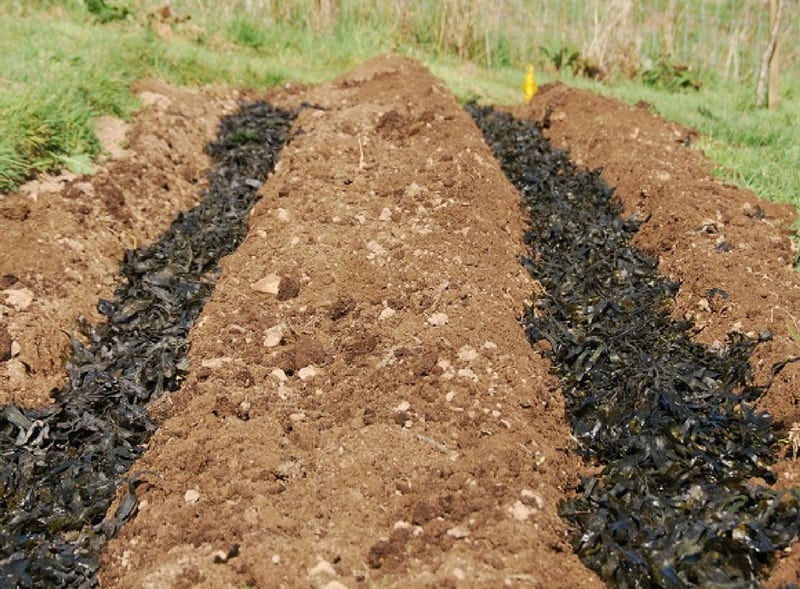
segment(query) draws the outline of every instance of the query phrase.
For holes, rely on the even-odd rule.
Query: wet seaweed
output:
[[[510,181],[519,189],[531,219],[525,238],[531,253],[522,262],[547,291],[526,310],[523,323],[531,343],[546,340],[565,395],[567,415],[584,458],[604,467],[598,475],[582,477],[575,498],[561,503],[560,512],[571,526],[573,547],[584,563],[614,588],[758,587],[774,556],[797,539],[800,526],[800,490],[773,491],[757,483],[758,478],[771,484],[777,429],[770,416],[752,406],[767,386],[754,386],[749,358],[757,342],[733,332],[722,350],[713,350],[690,340],[690,323],[671,319],[670,314],[679,285],[657,275],[657,261],[629,244],[640,223],[620,217],[621,205],[596,171],[583,171],[572,164],[566,152],[551,147],[538,126],[483,106],[469,105],[469,110]],[[728,296],[723,289],[711,289],[709,296]]]
[[[72,338],[73,355],[67,364],[68,383],[53,394],[54,404],[32,411],[9,405],[0,409],[0,587],[96,587],[100,550],[137,509],[135,487],[151,473],[126,474],[157,426],[146,410],[147,403],[166,391],[176,390],[187,372],[188,333],[219,277],[221,258],[235,250],[246,234],[246,216],[288,137],[296,112],[277,109],[265,102],[243,104],[239,112],[221,121],[218,139],[206,147],[214,162],[208,187],[199,205],[179,215],[157,243],[125,253],[113,300],[101,300],[97,307],[107,320],[98,326],[83,325],[82,336]],[[118,487],[124,484],[126,490],[114,516],[106,517]]]

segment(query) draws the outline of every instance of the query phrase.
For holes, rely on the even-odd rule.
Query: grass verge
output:
[[[242,87],[270,87],[286,82],[315,83],[337,76],[368,57],[393,51],[416,57],[445,81],[462,100],[473,98],[496,103],[521,102],[522,66],[519,47],[485,44],[491,69],[458,56],[458,48],[445,43],[453,33],[414,22],[422,13],[366,11],[343,1],[340,15],[326,28],[321,27],[305,4],[278,3],[281,13],[270,16],[264,3],[234,3],[223,7],[201,0],[176,0],[167,14],[156,0],[104,0],[109,7],[125,6],[128,16],[103,22],[80,0],[11,1],[0,8],[0,110],[0,192],[9,192],[37,173],[67,168],[79,173],[88,171],[101,149],[93,132],[93,119],[105,113],[127,118],[138,104],[129,89],[132,82],[143,77],[157,77],[176,84],[194,86],[213,82]],[[766,197],[800,206],[800,148],[792,135],[800,120],[800,81],[796,78],[783,80],[782,107],[776,114],[752,108],[754,83],[743,84],[708,79],[699,91],[672,92],[625,80],[606,86],[581,78],[566,78],[566,82],[632,102],[648,100],[662,116],[697,129],[701,135],[700,147],[719,165],[719,174]]]

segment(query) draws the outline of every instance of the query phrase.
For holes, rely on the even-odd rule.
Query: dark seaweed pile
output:
[[[218,139],[206,148],[214,161],[209,188],[199,206],[178,215],[158,243],[126,253],[120,272],[122,278],[112,301],[102,300],[97,307],[108,321],[96,327],[84,326],[84,341],[73,338],[73,355],[67,366],[70,381],[53,395],[55,403],[41,410],[24,410],[12,405],[4,407],[0,419],[0,587],[95,587],[100,552],[107,541],[136,510],[135,486],[144,472],[127,477],[127,493],[113,517],[103,520],[119,485],[126,483],[126,473],[157,426],[145,411],[146,404],[162,392],[177,389],[188,368],[186,358],[188,333],[214,286],[219,273],[219,260],[237,247],[246,233],[246,215],[256,198],[256,192],[274,166],[296,114],[253,102],[222,122]]]
[[[523,263],[547,291],[526,313],[524,323],[530,342],[546,339],[566,397],[567,414],[585,457],[605,465],[600,475],[581,478],[578,498],[561,504],[561,515],[571,523],[574,548],[586,565],[598,573],[610,586],[623,588],[756,587],[776,551],[785,548],[797,538],[800,521],[800,491],[775,492],[753,483],[754,477],[773,483],[772,463],[776,432],[769,414],[756,411],[751,405],[766,389],[751,385],[750,355],[756,343],[734,333],[720,353],[689,340],[689,323],[672,321],[669,314],[679,285],[657,275],[656,261],[628,244],[639,224],[620,218],[621,207],[597,173],[576,169],[565,152],[552,148],[536,125],[472,104],[468,109],[530,212],[531,226],[525,237],[532,253]]]

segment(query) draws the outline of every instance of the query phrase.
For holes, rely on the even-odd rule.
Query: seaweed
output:
[[[531,343],[546,339],[555,372],[561,379],[568,418],[584,458],[603,467],[598,475],[581,477],[575,497],[560,504],[560,514],[569,522],[574,550],[608,585],[621,588],[758,587],[775,554],[797,540],[800,524],[800,490],[772,491],[756,481],[776,482],[771,469],[778,430],[770,415],[753,407],[768,385],[754,386],[749,358],[758,341],[733,332],[722,350],[713,350],[690,340],[690,323],[669,317],[679,285],[657,274],[657,261],[629,244],[640,223],[621,217],[621,205],[596,171],[583,171],[574,165],[565,151],[552,148],[537,125],[487,107],[467,106],[511,183],[519,189],[531,220],[525,239],[531,253],[521,261],[546,292],[524,311],[523,325]],[[715,288],[707,296],[728,296],[722,288]],[[774,366],[773,376],[786,362]]]
[[[33,411],[9,405],[0,409],[0,587],[96,587],[100,550],[137,511],[135,488],[149,473],[127,474],[157,426],[146,410],[147,404],[164,392],[178,389],[187,372],[188,333],[213,289],[220,272],[220,260],[238,246],[246,234],[246,216],[257,197],[257,190],[274,167],[297,112],[277,109],[264,102],[242,104],[239,112],[221,121],[218,139],[206,147],[214,162],[209,185],[199,205],[179,215],[155,244],[126,252],[120,270],[121,280],[111,300],[101,300],[97,307],[107,320],[96,326],[82,325],[80,337],[72,337],[73,356],[67,361],[68,383],[53,393],[54,404]],[[119,486],[127,487],[114,516],[106,516]]]

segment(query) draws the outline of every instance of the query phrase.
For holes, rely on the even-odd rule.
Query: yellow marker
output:
[[[526,76],[523,85],[524,97],[526,105],[530,104],[537,90],[537,86],[534,69],[532,64],[528,64],[526,68]]]

